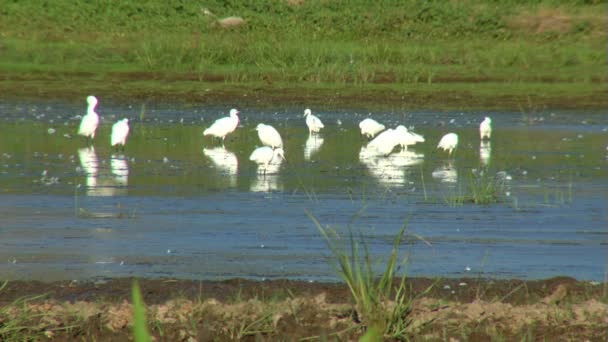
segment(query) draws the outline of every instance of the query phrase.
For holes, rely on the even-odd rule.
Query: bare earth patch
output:
[[[358,320],[347,289],[343,284],[312,283],[283,280],[260,282],[237,279],[219,282],[203,282],[179,280],[151,280],[141,280],[143,297],[146,302],[149,328],[157,341],[256,340],[295,340],[303,338],[356,339],[364,334],[366,327]],[[608,301],[606,284],[582,282],[562,277],[538,281],[465,279],[410,279],[408,283],[412,296],[433,285],[432,290],[424,297],[414,300],[407,317],[409,325],[406,337],[413,340],[450,340],[455,341],[501,339],[512,340],[531,339],[596,341],[608,339]],[[61,341],[68,340],[130,340],[133,321],[133,307],[130,301],[130,279],[115,279],[107,282],[95,283],[56,282],[51,283],[11,281],[0,293],[0,340],[40,339]]]

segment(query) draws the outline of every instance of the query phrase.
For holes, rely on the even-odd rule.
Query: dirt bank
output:
[[[260,282],[238,279],[214,282],[212,281],[162,280],[140,280],[143,296],[147,305],[150,329],[157,341],[256,340],[295,340],[303,338],[338,337],[349,341],[363,335],[365,327],[357,318],[348,290],[343,284],[306,282],[282,280]],[[407,283],[413,300],[409,312],[409,329],[405,337],[415,340],[485,340],[501,338],[508,340],[582,340],[605,341],[608,337],[608,297],[606,284],[576,281],[570,278],[560,277],[537,281],[470,279],[412,279]],[[109,281],[87,282],[61,282],[47,283],[28,281],[8,282],[0,293],[0,338],[7,340],[46,336],[49,340],[127,340],[131,337],[132,309],[130,301],[132,279],[114,279]],[[422,299],[415,296],[430,286],[431,290]]]

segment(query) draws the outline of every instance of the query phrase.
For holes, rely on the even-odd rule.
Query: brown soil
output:
[[[347,85],[343,88],[301,88],[274,84],[270,76],[264,78],[265,84],[243,86],[226,82],[223,75],[190,73],[168,74],[152,72],[130,72],[99,74],[77,72],[72,73],[48,73],[34,74],[0,73],[0,100],[19,100],[81,101],[82,96],[93,93],[104,98],[106,103],[116,102],[181,103],[204,105],[227,105],[241,107],[298,106],[322,106],[326,108],[370,108],[412,109],[421,108],[452,109],[497,109],[518,110],[529,103],[543,109],[596,109],[608,107],[608,88],[599,86],[585,94],[565,95],[561,92],[545,93],[477,93],[474,87],[479,84],[480,90],[486,83],[503,84],[506,80],[483,77],[469,77],[458,75],[436,75],[433,83],[446,85],[445,90],[426,90],[415,87],[402,88],[394,83],[394,74],[379,74],[370,83],[387,85],[388,89],[351,85]],[[553,84],[577,84],[575,80],[546,77],[542,79],[528,80],[532,83]],[[602,85],[607,81],[602,76],[588,80],[591,84]],[[472,87],[449,86],[467,84]]]
[[[365,327],[351,302],[348,288],[342,284],[280,280],[259,282],[240,279],[223,281],[153,280],[140,280],[143,297],[146,302],[149,328],[157,341],[255,340],[294,340],[310,337],[326,337],[330,339],[355,340],[364,333]],[[483,341],[492,339],[515,340],[553,340],[604,341],[608,339],[608,284],[580,282],[565,276],[538,281],[471,279],[437,279],[417,278],[409,280],[407,285],[413,300],[408,316],[409,326],[405,337],[414,340]],[[102,282],[59,282],[11,281],[0,292],[0,340],[23,340],[25,336],[56,341],[77,340],[130,340],[132,321],[131,289],[132,279],[114,279]],[[431,290],[421,298],[415,296],[431,286]]]

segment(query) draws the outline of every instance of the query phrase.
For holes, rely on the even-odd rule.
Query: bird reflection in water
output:
[[[221,175],[228,178],[230,186],[232,187],[236,186],[237,175],[238,167],[238,160],[235,154],[231,152],[223,147],[217,147],[213,148],[203,148],[203,154],[212,161],[212,162]]]
[[[363,146],[360,151],[359,156],[360,161],[369,169],[371,175],[381,183],[388,185],[401,185],[407,183],[407,178],[406,176],[408,168],[422,163],[424,159],[424,155],[411,151],[405,150],[385,156],[379,156],[375,150]]]
[[[454,184],[458,181],[458,174],[456,169],[451,161],[435,169],[432,173],[432,177],[440,181],[441,183]]]
[[[324,138],[316,134],[311,134],[306,141],[304,148],[304,154],[305,160],[310,160],[313,155],[317,153],[323,144],[324,142]]]
[[[480,161],[482,166],[488,166],[490,163],[492,147],[491,146],[491,142],[488,140],[482,140],[480,143],[479,153],[480,157]]]

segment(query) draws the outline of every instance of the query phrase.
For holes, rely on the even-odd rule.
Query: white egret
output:
[[[451,155],[454,149],[457,147],[458,143],[458,135],[454,133],[448,133],[442,137],[437,147],[438,148],[448,151],[448,154]]]
[[[100,121],[99,116],[95,111],[98,101],[95,96],[88,96],[87,99],[88,106],[87,110],[87,114],[82,117],[81,123],[79,129],[78,134],[90,139],[94,139],[96,130],[98,126]]]
[[[374,138],[367,146],[367,150],[371,153],[374,153],[385,156],[391,154],[395,147],[400,144],[400,137],[398,133],[393,129],[387,129]]]
[[[309,134],[316,133],[318,133],[324,126],[320,119],[312,114],[310,109],[305,109],[304,116],[306,119],[306,123],[309,129]]]
[[[273,150],[271,147],[266,146],[262,146],[255,149],[250,156],[249,159],[254,162],[258,164],[259,170],[263,170],[264,175],[272,162],[279,163],[284,159],[284,152],[282,148],[277,148]]]
[[[239,123],[239,116],[238,118],[239,111],[236,109],[230,109],[230,117],[225,117],[218,119],[208,128],[204,130],[203,135],[211,135],[215,137],[222,138],[222,144],[225,140],[225,137],[236,129]]]
[[[408,145],[413,145],[419,142],[426,142],[423,136],[414,132],[410,131],[403,125],[400,125],[395,128],[395,130],[399,140],[399,144],[402,148],[406,149]]]
[[[385,129],[385,125],[381,124],[374,120],[370,118],[365,119],[359,123],[360,131],[361,129],[361,134],[370,138],[370,139]]]
[[[483,140],[485,138],[490,139],[492,131],[491,122],[491,118],[487,117],[485,117],[483,121],[481,123],[479,129],[480,134],[480,138]]]
[[[129,121],[127,117],[123,119],[119,120],[112,126],[111,141],[111,146],[114,147],[118,145],[122,145],[123,150],[126,143],[130,128],[128,123]]]
[[[256,126],[256,131],[258,132],[258,136],[263,145],[272,147],[273,149],[278,148],[283,148],[283,142],[281,137],[277,130],[272,126],[261,123]]]

